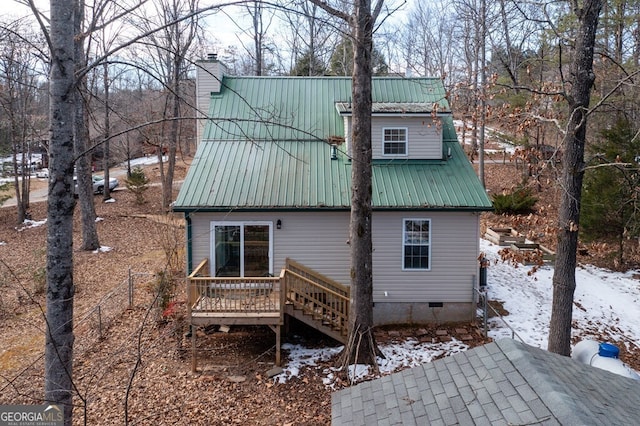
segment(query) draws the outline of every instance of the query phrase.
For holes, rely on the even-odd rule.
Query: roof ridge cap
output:
[[[552,414],[562,424],[575,424],[567,421],[579,418],[583,421],[591,420],[587,418],[581,418],[586,411],[582,401],[578,400],[561,384],[555,378],[551,371],[537,362],[536,352],[548,356],[552,359],[558,357],[569,360],[571,359],[512,339],[505,338],[497,341],[496,343],[506,358],[513,366],[516,371],[520,374],[539,397]]]

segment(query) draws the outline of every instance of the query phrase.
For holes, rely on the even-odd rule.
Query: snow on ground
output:
[[[132,159],[130,161],[131,167],[150,165],[158,163],[158,155],[152,155],[150,156],[143,157]],[[9,183],[13,183],[15,178],[11,176],[9,177],[0,177],[0,184]],[[123,168],[128,167],[126,161],[119,164],[118,167]],[[163,161],[168,161],[168,157],[163,157]],[[4,160],[5,159],[0,159],[0,165]],[[35,178],[35,174],[30,177]]]
[[[497,144],[501,148],[498,150],[485,148],[485,153],[492,153],[505,152],[508,154],[515,154],[516,146],[509,142],[506,134],[496,129],[488,127],[485,127],[485,133],[487,142],[491,141]],[[459,138],[465,138],[461,141],[462,145],[467,145],[471,146],[473,144],[472,123],[469,121],[464,122],[461,120],[453,120],[454,125],[457,134]]]
[[[39,220],[37,220],[25,219],[21,226],[17,227],[16,230],[20,232],[26,229],[38,227],[42,226],[46,224],[47,219]]]
[[[151,156],[147,156],[134,159],[131,159],[130,162],[132,168],[138,166],[150,165],[158,163],[158,156],[156,155],[149,155]],[[122,167],[126,167],[126,162],[124,162],[119,165]],[[164,161],[168,161],[168,157],[164,155],[163,160]]]
[[[640,342],[640,329],[636,326],[640,315],[640,281],[634,277],[636,270],[625,273],[612,272],[589,265],[577,267],[576,274],[576,287],[573,312],[574,335],[586,338],[598,338],[601,334],[609,336],[611,343],[621,345],[630,342]],[[481,249],[492,262],[487,275],[489,299],[504,301],[504,307],[510,314],[504,318],[526,344],[546,348],[548,340],[547,332],[551,313],[553,268],[549,266],[542,267],[534,273],[528,274],[533,268],[520,265],[516,268],[501,261],[498,254],[500,247],[481,239]],[[511,331],[498,319],[492,319],[490,337],[497,339],[503,337],[511,337]]]
[[[530,345],[546,349],[548,338],[547,334],[551,312],[553,266],[544,266],[533,272],[532,266],[516,265],[503,262],[497,252],[502,248],[485,240],[480,240],[481,250],[491,262],[487,275],[489,300],[501,300],[509,313],[502,321],[498,316],[489,320],[489,336],[495,339],[507,337],[522,341]],[[608,342],[621,346],[631,342],[640,343],[640,329],[637,325],[640,314],[640,280],[634,276],[638,272],[617,273],[587,265],[579,267],[576,271],[577,288],[575,293],[573,314],[574,324],[574,334],[586,339],[599,340],[601,335],[608,336]],[[378,359],[380,374],[385,375],[395,371],[468,349],[467,345],[455,340],[445,343],[421,343],[416,339],[409,339],[404,342],[379,346],[387,359]],[[289,352],[284,371],[275,379],[282,382],[298,375],[304,366],[315,366],[340,352],[341,348],[308,349],[301,345],[284,345],[283,349]],[[366,366],[356,366],[350,370],[350,376],[356,381],[373,377]],[[324,369],[325,383],[330,387],[335,377],[335,369]]]
[[[94,254],[103,253],[104,253],[108,252],[112,250],[112,248],[108,246],[100,246],[99,248],[93,251]]]

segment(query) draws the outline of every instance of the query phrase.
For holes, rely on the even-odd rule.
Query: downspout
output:
[[[187,260],[187,276],[190,275],[193,269],[192,241],[192,223],[191,218],[189,212],[185,212],[186,230],[186,254]]]

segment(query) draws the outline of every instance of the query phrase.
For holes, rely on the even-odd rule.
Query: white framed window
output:
[[[213,277],[261,277],[273,275],[273,262],[272,258],[273,248],[273,222],[243,222],[226,221],[222,222],[211,222],[211,258]]]
[[[408,132],[407,128],[383,128],[382,143],[384,156],[406,156],[408,153]]]
[[[430,227],[431,223],[430,219],[403,219],[403,270],[429,270],[431,256]]]

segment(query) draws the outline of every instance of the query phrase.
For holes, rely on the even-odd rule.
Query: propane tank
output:
[[[572,359],[594,367],[606,370],[619,375],[637,380],[640,380],[640,375],[619,359],[619,348],[612,344],[608,343],[601,343],[591,340],[583,340],[575,345],[572,352]]]

